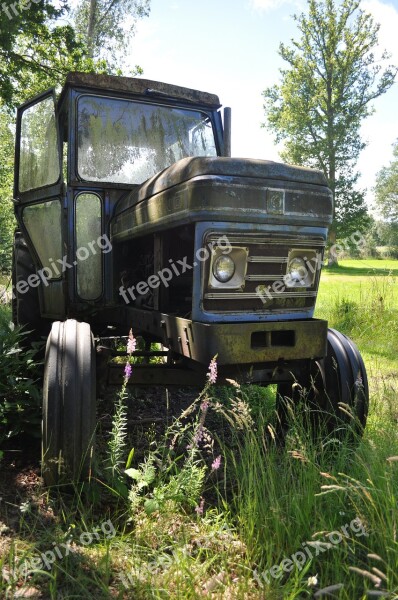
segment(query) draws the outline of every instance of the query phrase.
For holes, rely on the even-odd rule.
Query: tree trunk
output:
[[[87,40],[88,56],[92,59],[94,55],[94,42],[95,26],[96,16],[97,4],[97,0],[90,0],[90,4],[88,24],[87,31]]]
[[[338,266],[338,256],[336,250],[336,231],[333,223],[329,231],[329,244],[330,244],[328,257],[328,261],[327,265],[330,267],[331,266]]]

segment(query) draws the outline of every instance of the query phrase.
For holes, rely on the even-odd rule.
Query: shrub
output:
[[[40,391],[37,383],[39,376],[38,364],[34,360],[35,350],[21,351],[18,344],[24,337],[24,332],[19,327],[15,327],[10,321],[9,309],[0,307],[0,427],[0,449],[7,439],[23,432],[38,436],[40,432],[41,415],[40,410],[41,400]]]

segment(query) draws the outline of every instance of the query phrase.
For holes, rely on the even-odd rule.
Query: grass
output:
[[[397,405],[398,301],[395,289],[398,261],[341,261],[340,268],[324,270],[316,315],[353,338],[364,356],[371,384],[371,404],[365,436],[357,447],[343,443],[331,445],[315,443],[308,433],[305,410],[291,415],[291,427],[284,448],[277,447],[273,440],[274,401],[271,390],[247,386],[227,391],[209,386],[200,401],[194,402],[188,417],[173,421],[163,435],[146,434],[146,453],[130,456],[131,477],[123,479],[127,496],[111,485],[94,481],[90,487],[44,491],[39,484],[19,506],[6,506],[6,513],[17,515],[18,523],[2,545],[0,597],[12,598],[18,590],[40,590],[45,598],[195,599],[199,598],[290,600],[297,598],[336,598],[347,600],[381,597],[398,598],[398,544],[397,540],[398,466]],[[49,569],[31,561],[45,555],[51,563]],[[222,458],[219,469],[211,468],[218,454]],[[198,439],[198,431],[203,431],[200,449],[192,441]],[[69,540],[69,554],[63,545]]]
[[[368,372],[372,380],[373,389],[385,385],[386,380],[396,380],[398,347],[398,291],[397,287],[398,261],[386,260],[342,260],[338,268],[325,269],[322,273],[315,317],[329,320],[329,325],[352,337],[359,347],[367,366]]]

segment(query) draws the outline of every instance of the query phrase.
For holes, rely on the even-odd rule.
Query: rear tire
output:
[[[42,474],[46,485],[53,485],[62,482],[75,482],[87,478],[90,474],[93,453],[96,418],[96,366],[94,339],[89,325],[71,319],[64,322],[54,322],[47,342],[45,362],[43,393],[42,456]]]
[[[30,348],[35,342],[41,342],[44,346],[46,338],[50,329],[50,323],[41,317],[38,287],[28,286],[27,290],[23,293],[18,292],[16,285],[20,282],[27,282],[29,277],[36,274],[36,267],[23,236],[21,232],[17,231],[14,237],[14,241],[12,265],[12,289],[13,293],[12,304],[12,317],[15,325],[19,325],[24,327],[24,331],[28,332],[23,339],[22,344],[25,348]]]
[[[318,397],[315,398],[315,404],[325,415],[325,422],[328,432],[332,433],[338,437],[356,438],[362,435],[366,424],[369,402],[369,392],[367,374],[363,360],[355,343],[347,336],[333,329],[328,329],[328,336],[327,355],[318,366],[323,383]]]
[[[279,384],[278,388],[276,405],[277,419],[277,438],[283,441],[287,433],[295,406],[299,404],[304,405],[309,411],[309,423],[313,431],[313,438],[335,438],[352,442],[358,441],[364,430],[366,424],[369,401],[369,392],[367,375],[364,363],[357,347],[352,340],[343,334],[333,329],[328,329],[327,340],[327,354],[323,360],[314,363],[309,377],[301,381]]]

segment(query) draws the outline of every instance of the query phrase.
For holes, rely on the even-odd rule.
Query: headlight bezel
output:
[[[248,257],[249,251],[247,247],[232,246],[226,252],[225,248],[213,247],[209,268],[208,287],[210,289],[234,289],[236,290],[243,289],[245,285],[245,278],[247,269]],[[223,256],[228,256],[233,262],[235,266],[234,272],[231,278],[226,281],[221,281],[215,276],[214,271],[215,263]]]
[[[303,249],[293,249],[289,252],[286,265],[286,272],[284,278],[284,282],[288,288],[297,288],[304,289],[313,287],[316,278],[316,274],[319,270],[319,263],[321,257],[318,251],[314,249]],[[292,277],[292,272],[295,275]]]

